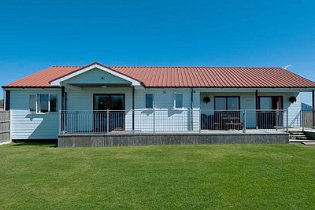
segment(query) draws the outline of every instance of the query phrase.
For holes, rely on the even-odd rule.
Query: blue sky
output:
[[[77,1],[2,0],[0,8],[0,86],[52,65],[85,65],[95,61],[108,65],[180,65],[217,66],[284,66],[291,64],[290,70],[314,81],[315,77],[315,22],[315,1],[265,0],[196,0],[192,1],[178,0],[162,0],[154,1],[142,0],[124,1],[120,0],[106,1]],[[310,94],[303,95],[303,100],[310,104]]]

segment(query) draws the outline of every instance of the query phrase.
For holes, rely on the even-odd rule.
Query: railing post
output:
[[[246,109],[244,109],[243,116],[243,133],[246,133],[246,116],[247,118],[246,113]]]
[[[62,122],[63,124],[62,120],[63,122],[62,117],[62,111],[59,111],[59,135],[63,134],[62,133]]]
[[[199,115],[199,127],[198,125],[199,129],[199,133],[201,133],[201,119],[202,121],[201,116],[201,111],[199,108],[198,113],[199,111],[198,117]]]
[[[301,118],[301,123],[302,131],[304,131],[304,115],[303,110],[300,110],[301,115],[300,120]]]
[[[276,126],[276,131],[278,131],[279,121],[279,115],[278,110],[274,111],[277,113],[275,113],[276,119],[276,123],[275,121],[276,125],[275,128]]]
[[[153,133],[155,133],[155,109],[153,109]]]
[[[288,113],[288,109],[286,109],[286,131],[288,134],[288,130],[289,128],[288,129],[289,124],[288,119],[289,121]]]
[[[107,108],[106,114],[107,112],[106,117],[106,125],[107,133],[111,132],[109,130],[109,111]]]

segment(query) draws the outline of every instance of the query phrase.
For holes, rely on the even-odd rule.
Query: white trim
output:
[[[51,85],[56,86],[61,86],[61,83],[73,77],[77,76],[95,68],[99,69],[111,74],[127,81],[131,82],[133,86],[141,86],[140,82],[133,79],[117,72],[105,67],[98,64],[93,64],[93,65],[86,67],[80,70],[68,75],[56,80],[55,80],[51,82]]]

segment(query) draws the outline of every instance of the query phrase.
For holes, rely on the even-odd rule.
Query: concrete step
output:
[[[290,139],[289,142],[291,144],[298,144],[311,145],[315,145],[315,140],[302,140],[294,139]]]
[[[295,138],[302,137],[308,137],[305,135],[288,135],[291,137],[297,137]]]
[[[306,135],[302,132],[295,132],[297,133],[293,132],[295,133],[289,132],[290,135]]]
[[[294,135],[290,135],[290,138],[295,139],[307,139],[309,138],[305,135],[297,135],[299,136]]]
[[[302,144],[307,145],[315,145],[315,141],[307,141],[309,142],[303,141]]]

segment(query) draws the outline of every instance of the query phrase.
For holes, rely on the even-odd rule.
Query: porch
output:
[[[251,110],[247,109],[239,110],[206,110],[184,109],[137,109],[133,110],[107,110],[71,111],[60,111],[60,135],[69,134],[101,134],[118,132],[121,133],[177,133],[188,132],[195,133],[224,132],[229,131],[246,133],[252,130],[268,132],[288,132],[289,129],[304,129],[308,127],[312,128],[311,118],[312,120],[312,113],[299,111],[296,115],[292,116],[288,110]]]
[[[175,144],[240,144],[244,143],[249,144],[267,144],[276,143],[278,144],[289,143],[289,136],[288,131],[291,129],[306,129],[304,125],[310,119],[302,112],[292,118],[287,110],[235,110],[231,111],[211,110],[203,110],[183,109],[179,110],[155,109],[150,110],[144,109],[142,110],[111,110],[101,111],[97,110],[83,111],[64,111],[60,112],[61,125],[58,146],[62,147],[77,146],[111,146],[134,145]]]

